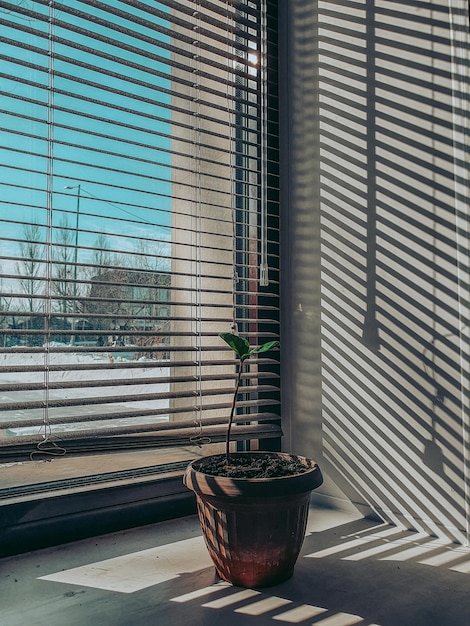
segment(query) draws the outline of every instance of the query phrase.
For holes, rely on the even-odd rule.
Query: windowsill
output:
[[[171,465],[177,463],[184,464],[205,453],[202,447],[192,446],[185,448],[173,448],[153,450],[136,450],[99,455],[58,457],[34,461],[16,462],[0,465],[2,476],[0,505],[11,504],[56,496],[62,493],[76,493],[131,483],[143,483],[154,480],[157,474],[159,478],[168,478],[181,475],[183,469],[172,469]],[[169,466],[167,471],[164,466]],[[39,488],[44,484],[44,489]],[[28,487],[32,487],[28,493]]]
[[[182,475],[187,462],[204,453],[203,449],[190,447],[148,451],[141,450],[103,455],[59,458],[1,465],[2,481],[0,492],[0,556],[17,554],[49,546],[183,516],[195,513],[195,497],[183,484]]]

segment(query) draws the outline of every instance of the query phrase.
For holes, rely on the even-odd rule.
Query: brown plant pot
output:
[[[183,480],[184,484],[196,494],[198,514],[205,542],[218,574],[222,579],[241,587],[264,587],[277,584],[291,577],[304,540],[310,501],[311,491],[321,485],[323,481],[320,469],[316,463],[304,457],[297,457],[308,469],[305,473],[273,478],[231,478],[209,475],[192,467],[196,461],[188,465]],[[267,454],[289,458],[293,456],[282,453],[231,453],[232,464],[236,464],[236,454]]]

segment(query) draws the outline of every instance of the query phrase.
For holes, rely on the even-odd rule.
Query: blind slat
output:
[[[127,436],[122,434],[114,437],[108,437],[104,436],[98,439],[91,432],[88,438],[74,438],[69,435],[66,442],[68,455],[84,453],[89,454],[123,450],[130,451],[134,449],[141,450],[147,448],[152,448],[195,445],[192,440],[191,432],[178,431],[173,437],[168,433],[157,433],[153,435],[146,435],[140,434]],[[35,442],[32,438],[29,442],[24,440],[20,446],[0,446],[1,457],[7,461],[18,458],[22,460],[41,457],[41,453],[45,457],[52,455],[60,456],[65,448],[49,446],[38,448]],[[283,435],[280,425],[263,423],[258,425],[244,426],[233,430],[233,441],[243,441],[249,439],[277,439]],[[225,427],[209,427],[208,431],[207,440],[214,444],[225,441]]]
[[[113,404],[137,402],[147,402],[174,399],[178,398],[183,399],[190,397],[194,398],[205,397],[212,395],[233,395],[233,389],[216,388],[216,389],[203,390],[199,392],[178,391],[174,389],[170,392],[155,393],[155,392],[128,393],[120,395],[92,397],[91,396],[74,398],[66,397],[57,399],[53,398],[48,398],[48,407],[51,409],[55,408],[82,407],[89,407],[104,404]],[[20,411],[30,409],[43,409],[44,405],[44,399],[39,400],[23,401],[7,401],[3,402],[3,411]],[[245,394],[253,394],[265,392],[276,391],[277,387],[265,385],[258,385],[247,387],[241,387],[239,391],[240,395]],[[63,423],[67,423],[68,418],[65,415],[62,419]],[[116,381],[113,387],[120,386],[120,381]],[[54,389],[49,383],[49,388]]]
[[[55,381],[49,380],[48,387],[51,390],[90,389],[96,387],[116,387],[116,380],[97,379],[91,380],[87,379],[74,381],[66,380]],[[172,383],[177,384],[194,382],[194,376],[183,377],[179,376],[167,377],[157,377],[147,378],[140,376],[137,381],[135,378],[119,378],[119,386],[129,386]],[[0,393],[24,391],[44,391],[44,382],[30,382],[20,383],[0,384]],[[211,375],[203,375],[200,379],[202,382],[236,380],[236,376],[230,374],[220,373]],[[242,380],[261,380],[268,377],[275,377],[275,373],[263,372],[242,375]],[[225,391],[219,389],[217,393],[232,393],[232,389]],[[240,393],[246,392],[245,388],[241,388]],[[83,404],[86,404],[86,399],[83,399]],[[251,390],[255,391],[260,388]]]
[[[194,422],[186,419],[177,420],[170,422],[152,421],[152,417],[158,420],[161,414],[149,412],[144,416],[148,418],[144,424],[138,424],[138,429],[134,432],[155,431],[163,431],[183,429],[194,429]],[[261,422],[279,419],[278,414],[269,413],[253,413],[235,416],[233,422],[239,424],[243,424],[246,422]],[[76,416],[74,419],[70,418],[67,424],[80,423],[86,424],[94,421],[96,416]],[[227,417],[220,417],[216,418],[206,418],[204,422],[205,426],[210,425],[223,424],[227,424]],[[21,428],[26,429],[33,427],[45,427],[39,420],[30,420],[22,423]],[[9,429],[18,428],[18,425],[14,422],[1,422],[1,428]],[[119,416],[120,420],[139,416],[143,415],[134,411]],[[230,409],[230,404],[219,404],[210,406],[211,409]],[[102,414],[99,419],[102,421],[107,420],[110,424],[114,418],[108,414]],[[269,404],[265,401],[255,405],[250,405],[250,408],[258,409]],[[64,423],[58,419],[51,419],[50,425],[61,425]],[[187,406],[185,412],[190,412],[191,407]],[[112,426],[112,433],[116,429]],[[5,445],[9,442],[7,439]],[[277,404],[273,402],[270,404]]]

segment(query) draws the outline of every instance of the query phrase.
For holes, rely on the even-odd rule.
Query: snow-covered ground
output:
[[[51,352],[47,357],[49,366],[64,366],[56,371],[21,372],[17,373],[8,371],[13,365],[25,368],[45,366],[45,355],[40,353],[23,353],[13,351],[0,355],[0,408],[0,437],[43,432],[43,426],[12,427],[2,428],[1,421],[18,424],[33,419],[43,422],[44,414],[43,404],[47,401],[60,404],[48,408],[50,417],[61,418],[98,415],[111,417],[99,421],[85,422],[52,426],[52,431],[89,430],[90,428],[115,427],[149,422],[149,417],[118,417],[123,412],[145,410],[159,410],[159,415],[152,418],[152,422],[168,421],[168,415],[161,412],[170,407],[168,398],[138,400],[142,394],[169,394],[169,384],[167,380],[169,373],[168,361],[152,360],[133,361],[123,356],[103,353]],[[32,383],[45,384],[46,378],[51,384],[74,383],[78,387],[49,389],[47,399],[44,388],[26,391],[5,390],[9,384]],[[8,408],[9,403],[39,402],[42,408]],[[129,363],[142,363],[142,367],[124,367]],[[119,380],[134,381],[130,384],[119,385]],[[103,385],[96,386],[96,381],[103,381]],[[84,366],[92,369],[74,369]],[[114,400],[106,403],[106,397]],[[78,406],[68,405],[75,402]],[[94,384],[87,386],[88,381]]]

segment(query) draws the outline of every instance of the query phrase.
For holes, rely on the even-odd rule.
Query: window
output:
[[[170,446],[211,445],[222,440],[235,377],[233,358],[217,335],[235,325],[254,345],[278,335],[278,200],[277,107],[274,60],[276,3],[191,0],[155,2],[70,0],[66,2],[3,2],[2,94],[3,146],[1,150],[0,461],[43,457],[48,454],[99,453]],[[240,442],[280,436],[278,353],[254,361],[246,375],[235,438]]]

